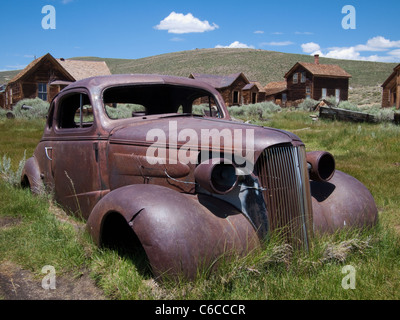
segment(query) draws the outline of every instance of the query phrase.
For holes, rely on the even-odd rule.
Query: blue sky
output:
[[[0,71],[19,69],[24,67],[34,59],[49,52],[56,58],[67,58],[83,56],[91,56],[134,59],[171,52],[204,48],[227,47],[247,47],[291,53],[318,54],[326,57],[387,62],[400,62],[400,37],[398,15],[400,8],[400,0],[365,1],[317,0],[302,1],[298,0],[274,1],[264,0],[242,1],[211,1],[207,0],[195,1],[132,1],[120,0],[106,1],[84,0],[2,0],[0,4],[0,27],[2,31],[0,57]],[[47,4],[55,8],[55,19],[51,20],[45,19],[47,24],[51,21],[55,21],[55,29],[43,29],[42,20],[51,12],[42,10]],[[356,13],[350,17],[350,11],[342,12],[342,8],[347,5],[352,5]],[[345,17],[346,25],[354,21],[356,29],[344,29],[342,21]]]

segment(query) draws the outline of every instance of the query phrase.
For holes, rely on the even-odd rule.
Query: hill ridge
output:
[[[252,81],[258,81],[264,86],[271,81],[282,81],[286,72],[297,62],[313,62],[314,58],[310,55],[286,53],[256,49],[239,49],[213,48],[211,49],[197,49],[167,53],[136,59],[105,58],[97,57],[75,57],[70,59],[97,61],[105,61],[113,74],[124,73],[156,73],[188,77],[192,73],[205,73],[223,75],[242,72]],[[392,72],[397,63],[388,63],[353,60],[342,60],[320,57],[320,64],[337,64],[352,75],[349,86],[380,86]],[[6,82],[5,77],[11,77],[20,71],[14,71],[0,72],[0,83]]]

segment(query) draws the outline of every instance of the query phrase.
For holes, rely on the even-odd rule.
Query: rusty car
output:
[[[207,268],[223,256],[244,255],[261,245],[268,235],[275,232],[292,245],[307,250],[316,234],[331,233],[344,228],[362,228],[376,225],[378,216],[373,196],[359,180],[336,169],[334,156],[326,151],[308,151],[300,138],[291,132],[245,123],[231,118],[222,98],[215,88],[199,80],[161,75],[126,74],[88,78],[72,83],[55,96],[51,103],[42,139],[23,169],[21,183],[35,193],[51,189],[55,199],[67,212],[85,219],[88,232],[99,246],[124,245],[143,251],[154,277],[169,275],[194,278],[200,268]]]

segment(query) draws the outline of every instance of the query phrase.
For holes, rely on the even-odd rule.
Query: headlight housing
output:
[[[227,162],[223,159],[211,159],[206,161],[199,164],[196,168],[194,172],[195,179],[198,184],[203,188],[208,191],[212,193],[223,194],[227,194],[237,185],[238,177],[236,174],[236,170],[235,166],[231,163]]]

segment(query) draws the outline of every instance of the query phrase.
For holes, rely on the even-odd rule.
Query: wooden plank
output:
[[[322,118],[334,120],[348,121],[355,122],[362,122],[375,123],[379,122],[376,116],[370,114],[354,111],[337,108],[328,107],[324,107],[320,107],[319,117]]]

